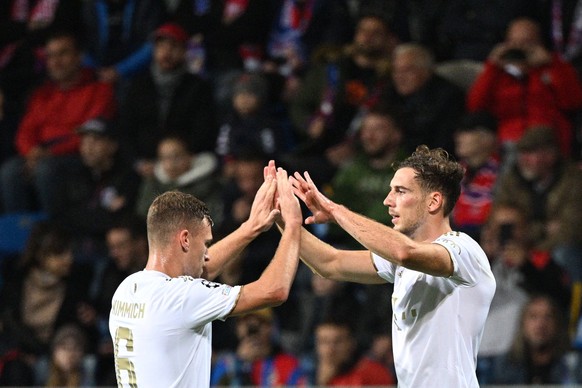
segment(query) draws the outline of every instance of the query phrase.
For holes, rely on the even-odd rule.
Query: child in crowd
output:
[[[36,380],[38,386],[53,387],[78,387],[82,386],[86,387],[95,385],[94,374],[94,358],[86,353],[87,349],[87,339],[84,332],[78,327],[72,324],[63,326],[56,332],[52,342],[52,348],[49,358],[38,363]]]
[[[232,166],[231,161],[234,155],[245,149],[255,149],[259,150],[268,157],[273,157],[281,151],[285,150],[285,136],[276,121],[269,116],[268,85],[266,81],[259,73],[244,73],[236,81],[232,89],[231,113],[220,127],[217,140],[216,153],[222,158],[224,175],[228,177],[232,175]]]
[[[138,197],[136,210],[138,215],[145,218],[149,207],[154,198],[165,191],[176,190],[194,195],[206,203],[209,207],[215,223],[220,224],[222,217],[222,201],[219,177],[216,173],[219,165],[216,156],[209,152],[205,152],[194,154],[189,148],[186,141],[178,136],[171,135],[162,139],[158,146],[156,163],[153,176],[144,180],[141,185]]]

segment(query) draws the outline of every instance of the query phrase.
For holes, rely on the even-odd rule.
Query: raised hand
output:
[[[302,214],[298,199],[295,197],[291,183],[287,173],[284,169],[278,168],[276,173],[277,185],[278,204],[280,208],[282,217],[286,225],[291,225],[293,224],[301,226],[302,222]]]
[[[280,213],[279,209],[274,208],[274,199],[277,187],[277,179],[273,176],[267,176],[265,180],[257,192],[251,206],[250,214],[247,222],[251,228],[256,233],[262,233],[270,228]]]
[[[267,166],[264,167],[264,179],[265,181],[270,177],[274,179],[278,178],[277,177],[277,169],[274,160],[270,160]],[[278,200],[278,194],[276,191],[274,197],[273,201],[273,205],[275,209],[279,209]]]
[[[302,200],[311,212],[313,214],[305,219],[305,223],[308,224],[335,222],[335,219],[332,212],[338,205],[329,199],[319,191],[310,177],[308,172],[304,172],[304,177],[296,171],[293,177],[290,177],[290,181],[296,196]]]

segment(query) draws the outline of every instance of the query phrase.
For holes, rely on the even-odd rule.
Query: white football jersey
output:
[[[114,343],[116,375],[119,387],[208,387],[210,382],[212,321],[218,319],[224,320],[235,307],[241,288],[240,286],[233,287],[201,279],[186,276],[172,278],[160,272],[145,270],[131,275],[122,282],[113,296],[109,322],[109,329]]]
[[[399,387],[454,387],[458,388],[479,386],[476,376],[476,358],[485,323],[496,285],[487,257],[479,245],[466,234],[457,232],[448,232],[433,242],[447,248],[454,266],[453,275],[447,278],[434,276],[395,265],[375,254],[371,255],[380,277],[395,284],[392,299],[393,312],[392,323],[392,335],[395,365]]]

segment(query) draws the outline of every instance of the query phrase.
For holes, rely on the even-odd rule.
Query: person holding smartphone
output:
[[[550,51],[544,47],[539,25],[536,21],[526,18],[518,18],[511,22],[507,30],[505,40],[497,45],[491,52],[482,71],[468,91],[467,100],[467,109],[472,112],[485,110],[493,114],[498,119],[498,128],[497,135],[503,151],[503,163],[511,163],[515,157],[515,145],[531,125],[550,125],[555,127],[561,150],[566,155],[572,155],[573,125],[569,115],[582,106],[582,87],[574,67],[569,63],[560,58],[558,54]]]

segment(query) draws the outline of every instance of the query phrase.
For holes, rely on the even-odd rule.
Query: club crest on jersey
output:
[[[222,290],[222,294],[226,296],[230,294],[232,287],[228,286],[226,287]]]
[[[446,238],[440,238],[437,240],[439,243],[443,243],[447,245],[457,252],[459,254],[461,254],[461,247],[458,245],[453,241]]]
[[[206,280],[202,280],[201,284],[208,288],[217,288],[221,286],[219,285],[221,284]]]

